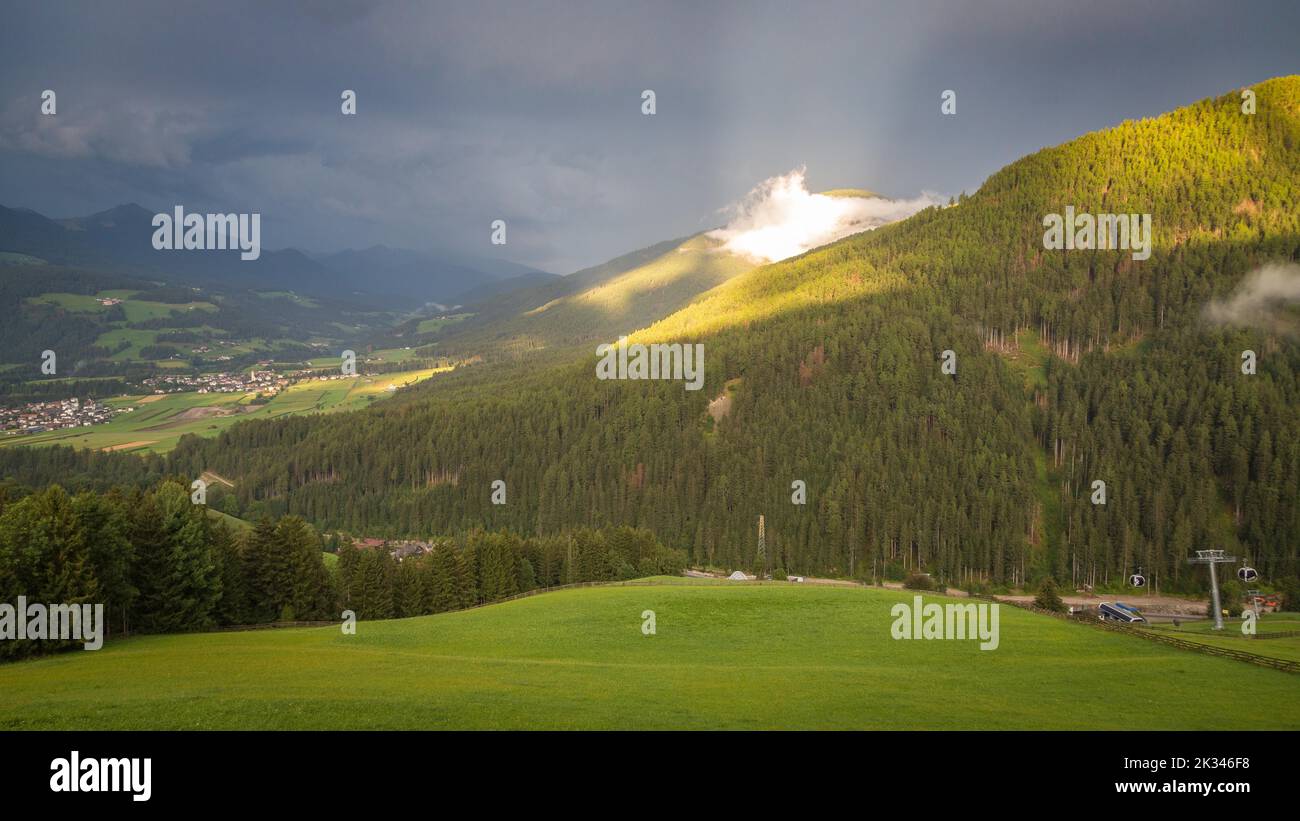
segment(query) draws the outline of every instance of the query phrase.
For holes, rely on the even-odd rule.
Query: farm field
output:
[[[64,429],[33,435],[0,437],[0,448],[24,445],[57,444],[103,450],[167,452],[186,434],[212,436],[241,420],[264,419],[296,414],[336,412],[362,408],[389,395],[390,389],[415,384],[445,369],[423,369],[371,376],[360,376],[332,380],[316,379],[304,381],[291,386],[263,405],[253,404],[254,393],[202,393],[192,392],[124,397],[105,400],[105,404],[117,407],[133,407],[132,411],[118,415],[111,422],[93,427]]]
[[[280,728],[782,729],[1300,729],[1300,680],[1295,675],[1173,648],[1003,606],[998,650],[980,651],[978,641],[892,640],[890,607],[912,600],[913,593],[878,589],[657,579],[625,585],[563,590],[466,611],[400,620],[360,623],[353,637],[333,627],[142,637],[107,643],[104,649],[0,666],[0,729]],[[642,635],[642,613],[655,611],[656,635]]]
[[[367,353],[357,350],[357,362],[382,363],[404,362],[416,358],[416,349],[411,347],[404,347],[400,348],[382,349]],[[312,368],[333,368],[339,366],[342,362],[341,356],[334,355],[313,358],[307,362]]]

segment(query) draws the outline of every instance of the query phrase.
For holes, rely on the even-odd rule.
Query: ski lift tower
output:
[[[1234,563],[1239,561],[1237,557],[1225,556],[1223,550],[1198,550],[1196,558],[1189,558],[1188,563],[1209,565],[1212,590],[1212,601],[1215,624],[1213,630],[1223,630],[1222,611],[1217,576],[1216,565]]]

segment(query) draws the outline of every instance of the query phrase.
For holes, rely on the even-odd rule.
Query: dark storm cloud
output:
[[[1297,70],[1292,39],[1300,20],[1293,3],[1125,3],[1053,4],[1038,2],[838,4],[374,3],[54,3],[6,8],[0,55],[0,202],[66,217],[134,200],[150,206],[263,212],[268,248],[291,245],[325,250],[376,243],[497,254],[562,273],[658,240],[716,226],[719,209],[767,178],[806,164],[812,188],[863,186],[901,197],[973,189],[993,170],[1023,154],[1129,117],[1157,113],[1234,87]],[[489,223],[500,217],[511,225],[506,249],[489,245]],[[58,91],[58,117],[39,116],[39,94],[47,87]],[[958,117],[938,117],[939,92],[958,91]],[[339,114],[340,91],[358,91],[358,117]],[[658,114],[641,116],[639,93],[649,87],[658,93]]]

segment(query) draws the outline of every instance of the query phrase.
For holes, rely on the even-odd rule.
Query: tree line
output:
[[[634,529],[582,530],[545,539],[524,539],[510,532],[472,532],[457,538],[435,538],[432,553],[398,561],[386,549],[360,549],[347,534],[329,537],[338,548],[337,568],[327,569],[322,536],[299,516],[269,517],[237,533],[201,505],[192,502],[187,486],[169,478],[147,489],[116,488],[104,493],[86,491],[70,494],[57,484],[17,499],[0,494],[0,601],[16,606],[19,595],[34,604],[103,604],[105,637],[134,633],[170,633],[283,621],[337,620],[347,608],[366,619],[421,615],[487,603],[536,588],[583,581],[603,581],[664,573],[678,575],[685,563],[685,553],[664,548],[649,532]],[[59,641],[1,641],[0,659],[20,658],[61,648]]]
[[[686,552],[663,547],[649,531],[627,527],[581,530],[545,537],[524,538],[510,531],[473,531],[460,537],[435,539],[430,553],[398,560],[388,551],[358,548],[345,539],[338,553],[338,583],[342,605],[361,618],[372,619],[426,615],[488,603],[536,589],[585,582],[604,582],[658,575],[680,575],[686,564]]]

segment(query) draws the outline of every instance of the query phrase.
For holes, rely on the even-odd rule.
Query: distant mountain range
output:
[[[527,284],[536,284],[559,277],[513,262],[449,252],[422,252],[381,246],[318,255],[293,249],[263,250],[257,260],[242,260],[235,251],[166,252],[152,248],[154,212],[133,202],[84,217],[52,219],[30,209],[0,207],[0,251],[24,254],[60,265],[176,281],[205,286],[290,290],[305,294],[335,297],[360,296],[378,304],[442,303],[447,304],[466,302],[461,294],[480,295]]]
[[[561,277],[511,262],[449,253],[434,254],[377,245],[359,250],[350,249],[313,258],[322,266],[348,281],[356,275],[370,291],[386,297],[418,297],[426,301],[445,303],[465,303],[483,293],[492,293],[535,281],[547,281]]]
[[[462,301],[476,316],[449,328],[439,341],[445,351],[488,356],[494,353],[522,354],[544,350],[557,351],[588,347],[643,328],[680,310],[713,288],[755,267],[759,262],[725,251],[721,242],[703,233],[662,242],[562,277],[529,281],[522,277],[511,281],[519,286],[490,292],[491,285],[466,295]]]

